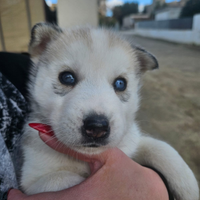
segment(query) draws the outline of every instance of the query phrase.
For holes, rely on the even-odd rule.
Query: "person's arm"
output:
[[[26,102],[23,97],[15,87],[12,83],[4,77],[0,71],[0,200],[5,199],[5,192],[11,187],[18,188],[17,180],[18,174],[22,159],[22,156],[18,148],[20,139],[22,134],[22,128],[26,117],[27,107]]]
[[[153,170],[142,166],[132,160],[124,154],[120,149],[114,148],[115,149],[110,149],[103,153],[99,156],[93,158],[91,163],[89,163],[91,170],[91,176],[80,184],[68,189],[56,192],[50,192],[44,193],[28,196],[22,193],[18,190],[11,190],[8,196],[8,200],[24,200],[28,199],[30,200],[35,199],[39,200],[54,199],[61,199],[74,200],[78,199],[85,200],[109,200],[113,199],[134,200],[169,200],[168,192],[162,180],[158,174]],[[41,139],[51,147],[54,148],[56,143],[52,140],[49,140],[50,135],[40,134]],[[58,150],[64,154],[65,152],[64,146]],[[80,159],[84,160],[84,157],[79,156]],[[68,149],[65,151],[68,153]]]
[[[118,149],[107,150],[107,152],[101,155],[101,162],[105,163],[91,176],[80,184],[68,189],[57,192],[50,192],[44,193],[28,196],[22,193],[18,190],[11,190],[8,196],[8,200],[27,200],[25,199],[34,200],[34,199],[41,200],[61,199],[74,200],[112,200],[110,199],[123,200],[168,200],[168,194],[165,186],[161,178],[152,170],[141,166],[133,161],[129,158],[122,152]]]

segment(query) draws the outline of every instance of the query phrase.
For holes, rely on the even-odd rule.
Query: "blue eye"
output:
[[[61,74],[60,72],[59,78],[60,82],[65,85],[70,85],[71,86],[75,85],[76,80],[74,74],[70,72],[62,72]]]
[[[117,78],[114,82],[114,89],[117,91],[124,91],[126,88],[126,84],[127,86],[126,80],[123,78]]]

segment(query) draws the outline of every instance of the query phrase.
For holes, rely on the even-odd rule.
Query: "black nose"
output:
[[[82,134],[87,137],[94,139],[97,139],[104,138],[108,137],[110,131],[109,124],[109,123],[106,117],[102,115],[94,115],[86,118],[83,122],[84,124],[82,130]]]

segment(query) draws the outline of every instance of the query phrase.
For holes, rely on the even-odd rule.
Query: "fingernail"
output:
[[[44,124],[38,123],[29,123],[29,126],[34,129],[40,132],[40,133],[44,133],[51,136],[53,135],[53,132],[50,126]]]
[[[89,162],[89,165],[91,173],[92,174],[96,173],[96,171],[98,171],[103,165],[100,161],[96,160],[92,162]]]

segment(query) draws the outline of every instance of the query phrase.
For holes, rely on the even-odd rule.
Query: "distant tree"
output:
[[[121,27],[123,19],[123,18],[128,15],[138,13],[138,4],[133,2],[134,3],[126,3],[121,6],[115,6],[112,11],[113,11],[113,16],[119,23]]]
[[[180,17],[193,17],[195,14],[200,13],[200,0],[188,0],[184,7],[183,7],[182,11],[180,15]]]
[[[143,14],[147,14],[147,6],[145,6],[142,12]]]
[[[115,19],[112,17],[107,17],[100,14],[99,15],[99,25],[105,27],[114,27],[116,23],[116,19]]]
[[[122,11],[121,7],[123,6],[115,6],[112,11],[113,13],[113,18],[114,18],[118,21],[121,26],[122,23],[122,19],[123,19],[122,15]]]
[[[133,2],[134,3],[126,3],[122,5],[122,15],[125,16],[130,15],[128,14],[138,13],[138,4]]]

